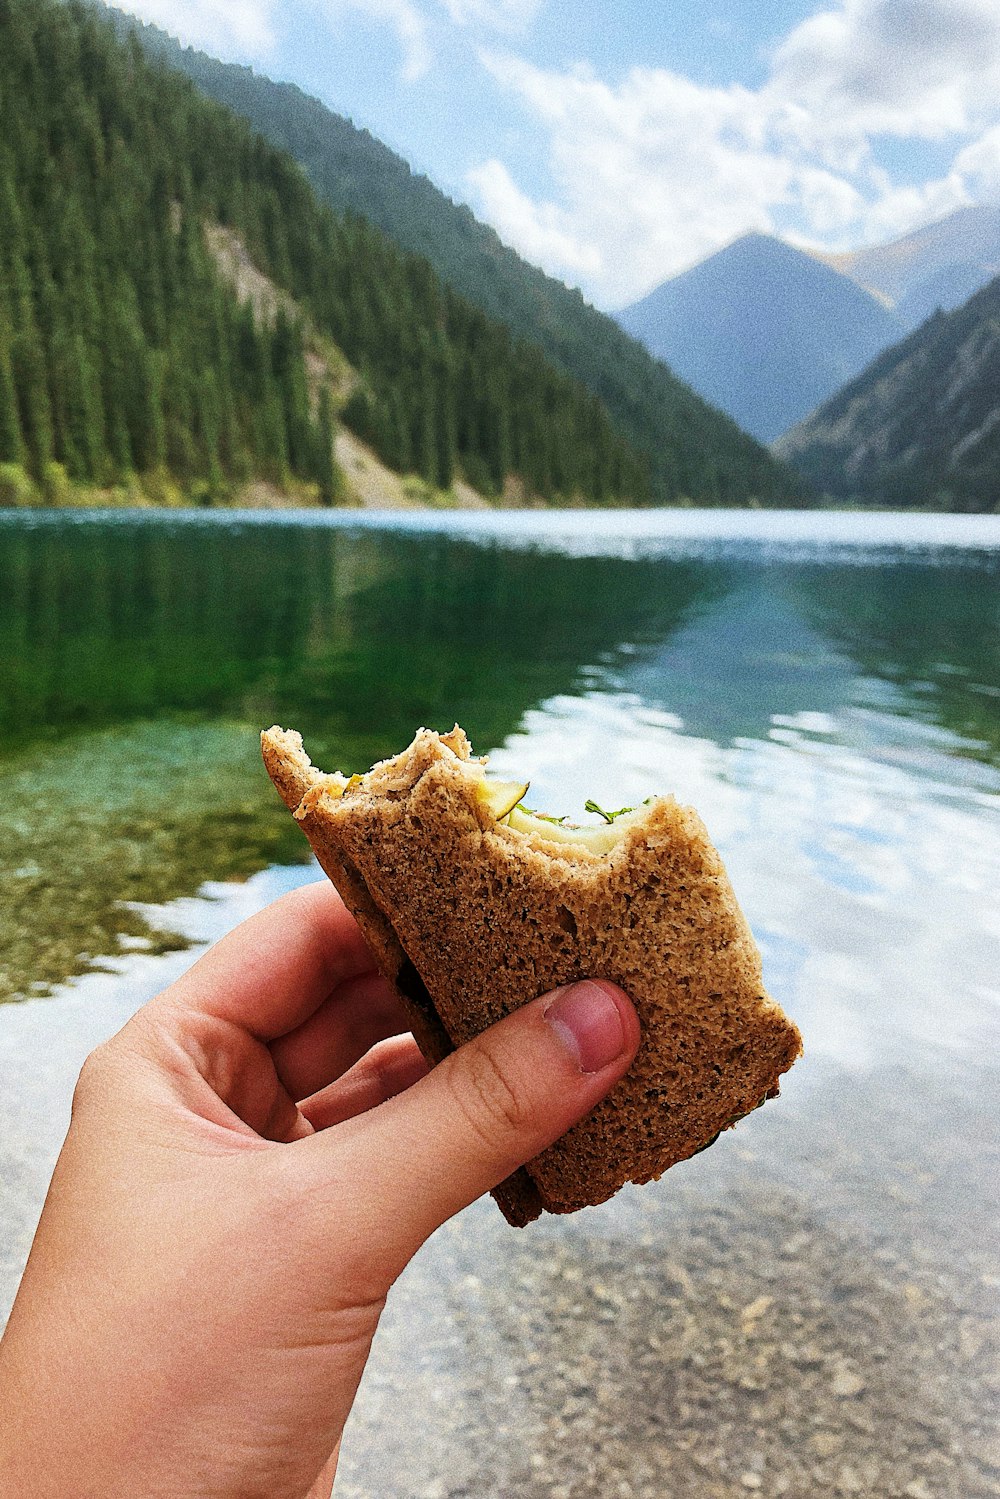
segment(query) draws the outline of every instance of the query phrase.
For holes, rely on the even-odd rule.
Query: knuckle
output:
[[[74,1089],[71,1107],[71,1118],[76,1119],[81,1110],[85,1110],[104,1091],[107,1068],[107,1043],[103,1043],[88,1055],[83,1064]]]
[[[457,1107],[467,1127],[483,1145],[495,1149],[499,1141],[523,1134],[529,1122],[530,1114],[526,1101],[520,1094],[493,1053],[485,1047],[473,1047],[463,1060],[462,1068],[456,1067],[452,1077],[452,1087]]]

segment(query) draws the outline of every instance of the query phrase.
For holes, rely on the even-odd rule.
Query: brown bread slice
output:
[[[326,776],[311,765],[298,734],[274,727],[261,737],[265,764],[278,790],[301,824],[320,863],[361,926],[385,975],[400,989],[420,1048],[432,1063],[538,994],[582,977],[606,977],[622,987],[635,1001],[644,1039],[628,1074],[590,1115],[493,1193],[509,1221],[521,1226],[544,1210],[563,1213],[605,1201],[627,1182],[646,1182],[705,1147],[723,1130],[778,1092],[778,1079],[802,1051],[799,1032],[762,988],[760,957],[717,853],[695,811],[658,797],[615,827],[618,842],[601,854],[537,822],[524,832],[493,816],[482,762],[474,760],[461,729],[444,736],[422,728],[407,750],[361,777]]]

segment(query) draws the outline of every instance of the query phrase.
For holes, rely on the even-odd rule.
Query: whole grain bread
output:
[[[798,1031],[763,988],[760,957],[718,855],[697,813],[666,796],[651,800],[606,854],[560,840],[542,824],[525,833],[498,821],[482,794],[483,771],[460,728],[445,736],[422,728],[408,749],[358,778],[324,774],[312,766],[298,734],[275,727],[262,735],[263,759],[278,790],[301,824],[321,865],[358,921],[384,974],[399,988],[421,1050],[432,1063],[534,997],[578,978],[608,977],[633,998],[643,1031],[640,1051],[628,1073],[587,1117],[493,1193],[509,1222],[522,1226],[544,1210],[562,1214],[606,1200],[627,1182],[645,1183],[702,1148],[770,1096],[802,1049]]]

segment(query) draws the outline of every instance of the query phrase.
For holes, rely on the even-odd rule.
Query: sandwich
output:
[[[720,860],[697,813],[665,795],[636,808],[593,812],[598,821],[582,827],[526,809],[527,784],[493,779],[458,725],[447,735],[421,728],[409,748],[360,775],[325,774],[311,764],[298,733],[275,727],[262,734],[263,761],[278,791],[300,824],[320,864],[358,922],[384,974],[398,989],[420,1050],[432,1065],[519,1006],[559,986],[586,977],[606,977],[629,994],[638,1011],[643,1041],[630,1070],[586,1118],[492,1193],[509,1223],[521,1227],[544,1212],[567,1213],[606,1201],[627,1182],[644,1183],[714,1143],[720,1134],[778,1092],[779,1079],[801,1052],[801,1035],[763,988],[760,956]]]

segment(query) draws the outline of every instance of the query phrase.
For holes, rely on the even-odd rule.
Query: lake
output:
[[[413,1264],[392,1298],[344,1451],[337,1496],[734,1499],[747,1493],[961,1499],[1000,1494],[997,1223],[1000,968],[1000,520],[990,517],[684,512],[464,514],[0,513],[0,1000],[0,1137],[0,1316],[12,1300],[83,1056],[224,929],[317,869],[259,765],[258,729],[275,722],[300,729],[317,764],[354,771],[405,745],[418,725],[463,725],[499,775],[531,778],[533,806],[575,815],[588,797],[614,808],[665,790],[698,807],[722,854],[763,953],[767,984],[802,1029],[807,1051],[771,1102],[697,1158],[597,1209],[512,1232],[487,1200],[445,1228]]]

